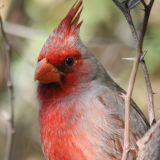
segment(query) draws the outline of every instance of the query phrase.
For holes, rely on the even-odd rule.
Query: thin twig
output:
[[[31,28],[30,27],[19,24],[17,24],[10,22],[7,21],[3,22],[3,24],[5,31],[7,34],[11,34],[11,35],[24,38],[34,40],[42,40],[46,38],[49,33],[35,29]]]
[[[137,50],[137,55],[135,59],[130,77],[128,86],[127,93],[125,97],[125,122],[124,141],[124,149],[122,157],[122,160],[126,160],[128,156],[128,153],[130,149],[130,145],[129,141],[130,137],[129,133],[130,125],[130,110],[131,110],[130,106],[131,98],[136,77],[138,69],[139,63],[141,62],[142,69],[144,74],[146,85],[148,95],[148,99],[149,103],[148,104],[148,108],[150,123],[152,125],[155,120],[154,112],[153,93],[149,76],[146,64],[145,63],[143,53],[143,44],[144,38],[146,31],[149,17],[152,6],[153,6],[154,0],[151,0],[149,4],[147,5],[143,0],[141,1],[145,8],[145,12],[144,17],[142,29],[138,38],[138,35],[131,17],[130,10],[128,7],[128,2],[126,1],[123,2],[125,3],[121,3],[116,0],[113,0],[113,1],[120,9],[126,18],[127,21],[131,30],[133,36],[136,42]]]
[[[142,138],[138,140],[137,144],[139,149],[138,154],[138,156],[136,160],[159,160],[160,158],[160,151],[159,153],[160,149],[160,121],[159,119],[156,123],[156,124],[153,125]]]
[[[130,147],[129,138],[130,140],[129,128],[130,130],[130,113],[131,107],[130,109],[131,98],[135,81],[140,57],[139,58],[137,54],[137,57],[135,59],[131,74],[129,81],[127,92],[127,95],[124,95],[125,103],[125,122],[124,139],[124,147],[122,156],[122,160],[127,160],[128,154]],[[135,41],[137,41],[138,37],[135,27],[133,23],[132,18],[130,12],[130,10],[128,8],[127,3],[121,3],[116,0],[113,0],[113,1],[122,12],[124,15],[128,23]]]
[[[129,132],[130,128],[130,114],[131,106],[130,108],[131,98],[133,91],[134,86],[137,73],[140,59],[141,58],[141,54],[137,54],[136,58],[134,62],[130,77],[128,85],[127,93],[125,97],[125,123],[124,138],[124,148],[122,158],[122,160],[127,160],[129,149],[130,151],[130,144],[129,142],[130,136]]]
[[[130,12],[130,8],[129,10],[127,3],[129,2],[127,1],[123,1],[125,2],[121,3],[116,0],[112,0],[121,11],[125,17],[128,23],[131,30],[133,36],[136,41],[138,38],[138,36],[134,25],[133,24],[132,18]]]
[[[150,13],[153,3],[153,1],[151,1],[151,3],[147,5],[144,0],[141,1],[145,8],[145,12],[142,30],[142,35],[139,36],[143,38],[141,40],[141,38],[139,39],[138,35],[133,22],[129,10],[127,13],[123,12],[124,14],[128,15],[127,17],[125,16],[129,25],[133,36],[135,40],[137,45],[137,50],[138,48],[140,49],[139,52],[141,52],[141,59],[140,61],[142,70],[144,74],[145,82],[147,91],[148,101],[148,108],[149,122],[151,126],[155,121],[154,105],[154,101],[153,92],[150,79],[149,76],[148,70],[144,59],[143,52],[143,46],[144,36],[146,32],[148,21]]]
[[[144,58],[142,62],[141,58],[143,55],[143,46],[144,38],[146,31],[150,14],[151,9],[153,5],[154,0],[151,0],[151,1],[145,10],[144,18],[143,23],[142,29],[140,33],[137,45],[137,54],[135,62],[134,62],[131,74],[129,81],[127,92],[127,94],[125,98],[125,123],[124,140],[124,149],[122,157],[122,160],[127,160],[127,157],[129,149],[129,138],[130,120],[130,107],[131,97],[133,90],[138,69],[139,63],[141,62],[143,63],[141,63],[144,74],[145,79],[148,93],[148,97],[149,103],[148,109],[150,111],[151,109],[151,112],[149,112],[150,120],[150,124],[152,124],[155,119],[154,112],[153,107],[154,109],[153,98],[153,94],[151,85],[147,68],[144,61]],[[136,36],[136,33],[135,34]]]
[[[141,0],[141,2],[146,9],[147,5],[145,1],[143,0]]]
[[[131,16],[130,11],[127,6],[126,4],[121,5],[122,7],[120,8],[123,13],[125,16],[128,23],[134,39],[136,41],[137,49],[140,48],[140,51],[142,55],[140,63],[141,63],[141,67],[144,75],[147,92],[148,100],[148,108],[149,122],[151,126],[154,122],[155,123],[154,103],[153,91],[152,89],[151,82],[149,76],[148,70],[144,59],[143,52],[143,46],[144,36],[146,32],[148,21],[148,20],[152,6],[154,1],[151,1],[150,4],[147,5],[144,0],[141,0],[142,3],[145,9],[144,21],[143,26],[143,35],[140,35],[140,37],[143,37],[140,41]],[[141,41],[142,44],[137,44]],[[142,47],[140,47],[141,45]]]
[[[154,105],[154,101],[153,92],[150,79],[149,76],[148,70],[144,60],[143,51],[143,47],[144,37],[147,29],[148,23],[149,18],[150,14],[154,1],[155,0],[151,0],[149,4],[148,5],[144,2],[142,1],[145,8],[144,18],[143,23],[142,32],[140,34],[139,45],[138,43],[139,52],[141,52],[142,56],[140,63],[141,62],[142,71],[143,71],[146,84],[147,93],[148,99],[148,109],[149,121],[150,125],[152,125],[156,122],[155,118]]]
[[[154,2],[155,1],[152,1],[147,5],[144,0],[141,0],[141,2],[143,5],[145,9],[145,12],[143,24],[143,28],[142,35],[139,36],[143,38],[141,40],[141,38],[139,39],[137,32],[130,13],[130,9],[129,11],[126,1],[125,3],[121,3],[115,0],[113,0],[115,3],[120,9],[126,18],[126,19],[128,23],[133,36],[137,46],[137,51],[139,47],[139,53],[140,51],[142,56],[140,61],[142,70],[144,74],[145,82],[147,91],[148,101],[148,108],[149,122],[151,126],[154,122],[155,123],[154,103],[153,91],[152,88],[151,84],[147,67],[144,59],[143,52],[143,46],[144,36],[146,32],[148,21],[148,20],[152,6]]]
[[[0,29],[2,36],[3,39],[5,43],[5,47],[6,53],[5,52],[6,58],[6,62],[7,78],[7,84],[8,92],[10,99],[10,114],[9,119],[7,119],[8,124],[7,127],[7,136],[6,147],[4,156],[4,160],[9,160],[11,159],[11,155],[13,147],[12,148],[13,144],[13,137],[15,132],[14,123],[14,92],[13,85],[11,77],[11,62],[12,48],[10,44],[4,31],[2,18],[0,15]]]
[[[145,67],[147,67],[144,60],[142,60],[141,63],[141,65],[144,76],[146,84],[147,93],[148,99],[148,113],[150,126],[151,126],[155,123],[156,123],[154,108],[154,94],[152,89],[151,82],[149,76],[148,69]]]

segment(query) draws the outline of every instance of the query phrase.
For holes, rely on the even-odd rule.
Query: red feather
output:
[[[39,80],[38,91],[38,96],[40,104],[40,111],[39,116],[41,139],[43,150],[47,160],[117,160],[121,159],[123,148],[124,116],[124,101],[120,95],[123,91],[109,76],[105,71],[103,67],[87,49],[79,39],[79,31],[82,21],[79,21],[82,10],[82,0],[77,0],[65,17],[61,22],[58,27],[49,37],[40,53],[36,70],[35,77]],[[148,124],[143,115],[132,100],[131,105],[131,121],[132,127],[130,131],[130,136],[131,148],[137,150],[136,142],[138,138],[142,137],[148,128]],[[74,63],[72,65],[68,65],[65,60],[72,57]],[[134,159],[135,154],[131,153],[131,158],[128,159]]]
[[[82,23],[82,21],[79,22],[80,16],[83,8],[82,5],[82,0],[80,0],[76,1],[76,2],[69,11],[65,18],[63,19],[57,29],[57,32],[61,34],[62,33],[66,35],[78,35],[80,27]]]

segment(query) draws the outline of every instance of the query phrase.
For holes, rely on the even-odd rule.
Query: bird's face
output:
[[[48,42],[46,47],[45,45],[44,47],[39,55],[37,67],[35,73],[35,79],[39,81],[40,83],[45,84],[55,83],[61,85],[68,84],[66,85],[72,84],[72,85],[81,80],[82,76],[84,76],[87,74],[84,68],[87,65],[81,53],[75,46],[75,40],[69,38],[58,42],[56,36],[56,42],[49,45],[48,46]]]
[[[88,76],[90,72],[91,66],[86,53],[85,52],[79,39],[79,32],[82,21],[80,23],[79,20],[82,9],[81,4],[82,6],[82,1],[80,0],[75,3],[75,4],[68,13],[67,15],[62,21],[59,25],[49,37],[45,44],[44,45],[38,57],[38,62],[37,67],[35,73],[35,79],[39,81],[40,83],[44,84],[48,84],[55,83],[63,86],[66,85],[74,85],[77,83],[84,81]]]

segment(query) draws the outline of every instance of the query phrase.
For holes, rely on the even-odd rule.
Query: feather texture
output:
[[[73,6],[56,30],[50,35],[43,47],[39,55],[37,68],[35,74],[39,81],[38,88],[38,96],[40,107],[39,119],[42,147],[47,160],[120,160],[122,155],[123,149],[124,119],[124,101],[120,95],[124,92],[111,78],[101,65],[82,43],[79,37],[79,29],[82,22],[79,22],[81,11],[82,13],[82,0],[78,0]],[[148,123],[140,110],[132,100],[131,122],[130,139],[131,145],[135,152],[131,152],[129,156],[129,160],[133,160],[136,156],[137,149],[136,142],[138,139],[142,137],[149,127]],[[65,61],[69,58],[72,63],[68,65]],[[49,74],[50,78],[46,78]]]

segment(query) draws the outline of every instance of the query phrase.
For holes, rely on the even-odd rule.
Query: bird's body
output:
[[[111,79],[103,67],[81,42],[78,36],[78,30],[81,24],[78,22],[81,11],[77,14],[82,2],[78,1],[72,8],[60,25],[49,38],[49,39],[44,46],[38,58],[38,64],[35,75],[35,78],[40,81],[38,88],[38,96],[40,104],[40,112],[39,116],[42,147],[47,160],[120,160],[122,155],[123,149],[124,125],[124,101],[121,95],[125,92]],[[131,147],[137,151],[136,143],[137,139],[141,138],[148,128],[148,124],[143,115],[134,102],[132,101],[130,140],[131,142]],[[130,155],[130,159],[132,159],[136,156],[136,152],[132,152]]]
[[[63,96],[58,98],[53,96],[54,92],[52,93],[45,91],[43,96],[46,96],[47,101],[41,103],[40,115],[41,137],[43,149],[45,153],[49,160],[120,160],[122,155],[123,146],[124,118],[124,99],[120,96],[121,90],[117,91],[117,86],[108,86],[99,84],[95,79],[90,84],[86,84],[87,86],[79,90],[84,90],[80,93],[75,92],[75,94],[71,95]],[[131,125],[132,123],[131,138],[132,148],[137,149],[135,145],[137,139],[141,138],[143,134],[147,131],[148,127],[141,114],[138,113],[133,102]]]

